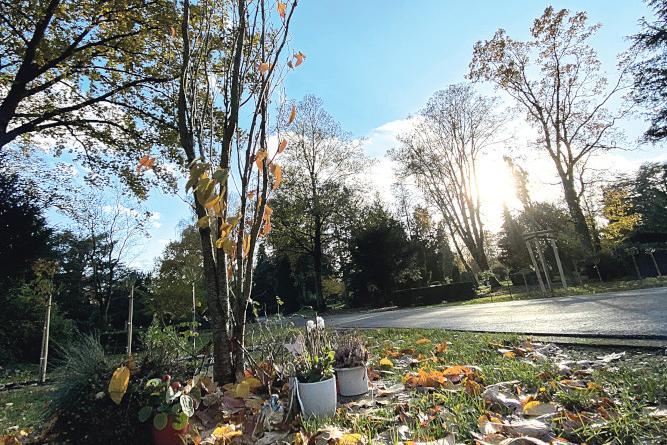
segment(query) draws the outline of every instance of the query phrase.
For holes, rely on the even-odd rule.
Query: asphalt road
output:
[[[437,306],[332,315],[324,318],[329,324],[343,328],[365,328],[388,327],[417,328],[438,328],[469,331],[510,332],[560,336],[583,336],[617,338],[667,339],[667,287],[599,294],[460,306]]]

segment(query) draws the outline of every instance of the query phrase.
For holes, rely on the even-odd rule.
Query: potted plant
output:
[[[333,369],[334,352],[331,348],[329,340],[324,329],[324,320],[318,316],[315,321],[311,320],[307,322],[305,335],[299,334],[294,343],[285,346],[294,354],[294,373],[297,397],[304,417],[330,417],[335,414],[337,400],[336,381]]]
[[[366,366],[368,359],[368,352],[365,347],[363,340],[357,336],[349,336],[344,338],[340,341],[335,353],[333,366],[336,373],[339,394],[343,396],[355,396],[365,394],[368,390],[368,378]]]
[[[138,416],[140,421],[145,422],[152,418],[152,434],[155,445],[183,445],[183,437],[189,432],[189,418],[194,414],[195,404],[200,398],[197,394],[198,388],[192,389],[190,384],[183,386],[179,381],[172,381],[171,376],[165,375],[161,379],[155,378],[147,381],[145,387],[149,391],[148,404],[139,409]]]

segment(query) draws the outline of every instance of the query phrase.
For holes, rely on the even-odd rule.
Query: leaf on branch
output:
[[[282,181],[282,169],[280,165],[273,163],[271,165],[271,169],[274,176],[274,182],[272,187],[272,191],[273,190],[277,189],[280,185]]]
[[[285,150],[288,144],[288,141],[284,139],[279,143],[277,153],[280,154]]]
[[[149,156],[150,155],[145,155],[140,158],[140,159],[138,164],[136,168],[136,173],[138,174],[140,173],[142,169],[150,169],[154,168],[155,163],[155,159],[154,158]]]
[[[277,6],[277,10],[280,16],[280,17],[284,19],[286,15],[286,4],[283,2],[278,2]]]
[[[204,207],[208,209],[215,207],[218,203],[219,204],[221,197],[220,195],[215,195],[215,196],[211,198],[204,203]]]
[[[209,218],[208,216],[204,216],[200,218],[199,218],[197,222],[197,226],[200,228],[203,228],[208,226],[209,222]]]
[[[256,153],[255,158],[255,162],[259,171],[262,172],[263,170],[263,162],[266,158],[268,154],[266,150],[261,150]]]
[[[260,64],[258,68],[258,71],[262,74],[266,73],[271,67],[270,63],[264,62]]]
[[[302,64],[305,59],[306,59],[306,55],[301,52],[299,52],[294,56],[296,60],[295,67],[297,67]]]
[[[261,231],[261,235],[265,236],[269,234],[271,230],[271,214],[273,213],[273,209],[267,204],[265,205],[264,214],[264,225]]]
[[[245,233],[243,240],[243,256],[246,257],[247,257],[248,254],[250,249],[250,244],[251,238],[250,240],[250,235],[246,234]]]
[[[296,117],[297,113],[296,106],[294,105],[293,104],[291,110],[290,115],[288,121],[288,125],[292,124],[294,121]]]
[[[247,196],[249,200],[253,200],[255,197],[256,192],[254,190],[249,192],[248,191]]]

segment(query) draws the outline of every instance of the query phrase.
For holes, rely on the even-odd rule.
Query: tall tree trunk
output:
[[[579,198],[572,181],[564,175],[561,175],[561,179],[564,191],[565,200],[567,204],[576,232],[579,234],[582,244],[589,255],[594,253],[590,229],[588,226]]]
[[[321,224],[316,222],[314,241],[313,258],[315,278],[316,306],[318,311],[322,311],[326,310],[326,305],[323,294],[322,275],[322,243]]]

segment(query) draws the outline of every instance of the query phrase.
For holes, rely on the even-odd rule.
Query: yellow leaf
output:
[[[215,195],[208,200],[204,203],[204,207],[208,209],[214,208],[217,204],[219,204],[221,197],[220,195]]]
[[[236,429],[236,426],[232,424],[225,425],[221,425],[215,428],[213,432],[212,431],[212,436],[217,439],[222,439],[224,442],[234,437],[242,435],[241,431]]]
[[[345,433],[338,439],[337,444],[340,445],[359,445],[364,443],[363,436],[358,433]]]
[[[286,14],[286,4],[283,2],[278,2],[277,6],[277,10],[281,18],[285,18]]]
[[[259,171],[263,171],[263,162],[265,158],[266,158],[268,154],[266,150],[261,150],[256,153],[255,158],[255,162]]]
[[[262,236],[263,235],[268,235],[271,230],[271,215],[273,211],[270,206],[267,204],[265,205],[264,214],[264,225],[261,231]]]
[[[272,188],[273,190],[277,189],[280,185],[282,180],[282,170],[281,166],[276,164],[272,164],[272,168],[274,177],[274,182]]]
[[[208,226],[209,221],[209,217],[207,216],[202,216],[204,217],[199,218],[197,222],[197,226],[201,228]]]
[[[279,144],[277,152],[279,154],[283,152],[286,148],[288,144],[288,141],[284,139],[279,143]]]
[[[254,391],[255,390],[261,388],[263,385],[259,379],[253,376],[254,377],[246,377],[243,381],[242,383],[244,383],[248,385],[249,389]]]
[[[292,124],[294,121],[296,117],[297,112],[295,104],[294,106],[293,104],[291,110],[290,115],[288,121],[288,125]]]
[[[250,235],[246,234],[243,239],[243,251],[244,257],[247,257],[250,247]]]
[[[394,366],[392,361],[385,357],[380,360],[379,365],[384,368],[393,368],[393,366]]]
[[[512,351],[508,351],[504,353],[503,352],[503,357],[507,358],[512,359],[516,358],[516,353]]]
[[[121,366],[115,370],[109,383],[108,390],[111,399],[118,405],[120,404],[125,393],[126,393],[129,382],[130,373],[129,369],[125,366]]]
[[[416,345],[422,345],[429,344],[431,341],[429,339],[425,338],[421,338],[416,341]]]
[[[530,401],[523,406],[523,411],[524,415],[529,416],[539,416],[558,413],[558,409],[556,405],[552,403],[544,403],[537,401]]]
[[[443,342],[436,345],[436,351],[437,353],[441,353],[445,352],[448,348],[448,344],[447,342]]]

